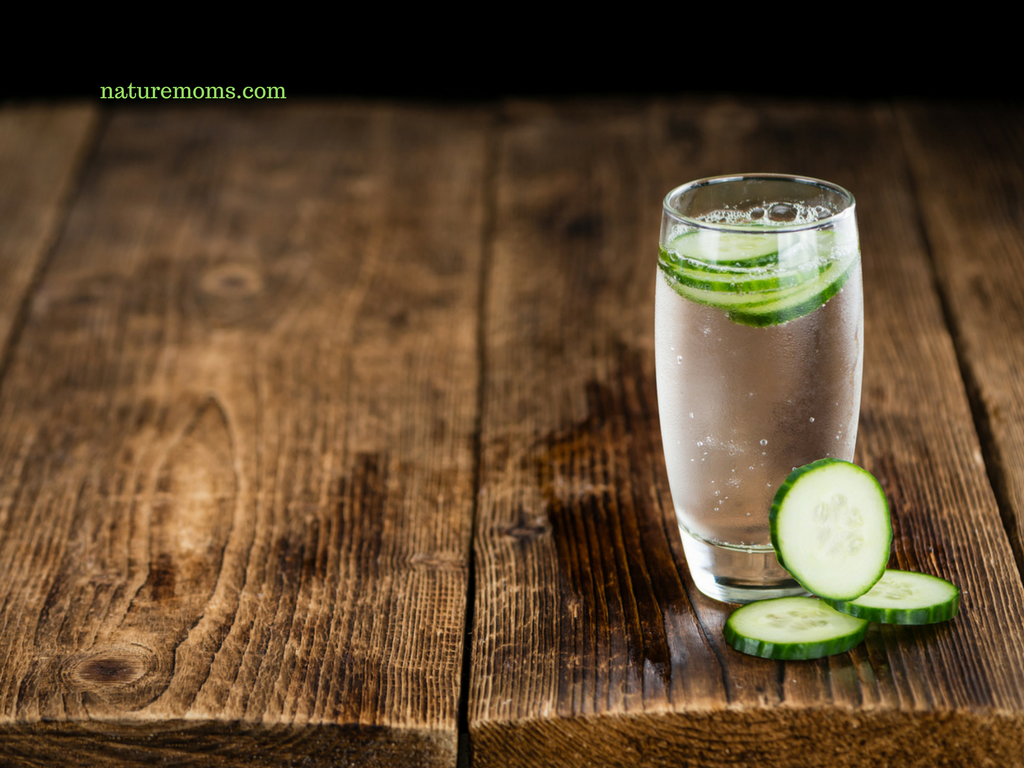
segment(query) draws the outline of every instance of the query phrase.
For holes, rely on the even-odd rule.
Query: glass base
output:
[[[808,594],[790,574],[780,566],[771,546],[751,548],[747,547],[715,545],[697,538],[680,527],[684,550],[690,572],[698,589],[706,595],[717,600],[734,603],[745,603],[772,598]]]

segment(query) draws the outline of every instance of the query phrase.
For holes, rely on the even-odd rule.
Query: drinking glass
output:
[[[779,564],[769,540],[769,512],[776,491],[793,469],[826,456],[851,461],[857,435],[863,356],[862,282],[854,197],[845,189],[821,180],[777,174],[752,174],[701,179],[673,189],[664,200],[657,276],[655,336],[658,399],[668,478],[688,565],[697,588],[719,601],[740,602],[803,593],[802,588]]]

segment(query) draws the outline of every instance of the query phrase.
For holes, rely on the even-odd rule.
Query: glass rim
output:
[[[688,226],[710,230],[749,233],[753,231],[764,232],[763,228],[753,228],[749,225],[727,224],[703,221],[688,216],[672,207],[672,201],[688,191],[702,187],[720,184],[756,180],[787,182],[812,186],[828,190],[839,196],[846,204],[842,209],[831,215],[814,221],[790,224],[774,224],[769,228],[775,232],[789,232],[819,229],[853,216],[856,204],[853,194],[843,187],[834,183],[808,176],[772,173],[744,173],[714,176],[694,180],[676,187],[667,193],[663,201],[663,213]]]

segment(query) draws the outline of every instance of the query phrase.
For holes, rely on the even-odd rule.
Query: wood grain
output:
[[[705,100],[501,105],[476,109],[290,104],[285,110],[117,110],[101,123],[91,108],[4,108],[0,113],[0,599],[0,765],[455,766],[461,709],[469,723],[463,766],[1024,766],[1024,533],[1020,279],[1021,115],[1019,108]],[[864,258],[867,355],[858,460],[881,479],[894,510],[894,564],[951,578],[965,590],[961,617],[937,627],[872,628],[860,649],[824,661],[782,664],[739,656],[720,635],[729,608],[699,595],[686,571],[662,461],[653,365],[654,262],[662,194],[686,179],[741,170],[794,172],[836,180],[856,193]],[[464,648],[467,600],[472,600],[472,644]]]
[[[528,105],[509,110],[499,148],[494,254],[486,295],[481,485],[476,535],[476,594],[469,715],[475,765],[760,765],[1019,765],[1024,739],[1024,593],[986,473],[953,346],[937,295],[899,131],[889,109],[864,105],[748,104],[722,99],[644,105]],[[865,645],[848,654],[814,662],[777,663],[740,656],[720,638],[728,608],[698,594],[686,573],[660,454],[652,352],[654,268],[661,197],[669,188],[691,178],[747,170],[793,172],[831,179],[858,195],[865,273],[867,354],[858,461],[878,476],[891,500],[896,531],[893,564],[952,578],[964,589],[964,613],[950,624],[918,628],[872,627]]]
[[[97,109],[86,105],[72,105],[57,107],[8,105],[0,109],[0,221],[2,228],[0,239],[0,371],[2,371],[11,333],[28,291],[56,238],[65,213],[65,207],[85,155],[92,141],[98,118]]]
[[[938,283],[954,334],[960,361],[982,432],[985,460],[998,496],[1019,569],[1024,567],[1024,330],[1024,160],[1024,111],[1017,105],[967,105],[911,106],[900,109],[900,123],[908,146],[916,196],[927,227],[927,244],[935,264]]]
[[[455,765],[473,495],[478,378],[477,323],[486,124],[479,114],[379,107],[290,105],[287,110],[120,111],[111,115],[0,388],[0,752],[3,764],[134,765],[142,763],[225,765]]]

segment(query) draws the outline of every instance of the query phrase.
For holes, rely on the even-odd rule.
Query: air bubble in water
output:
[[[790,222],[795,220],[797,216],[797,211],[793,206],[785,203],[780,203],[772,206],[769,212],[769,218],[774,221],[786,222]]]
[[[749,201],[734,208],[727,207],[702,214],[697,219],[711,224],[732,225],[741,225],[755,222],[762,225],[786,225],[794,223],[812,223],[832,216],[836,212],[823,205],[812,206],[793,201],[779,202],[766,200],[758,202]]]

